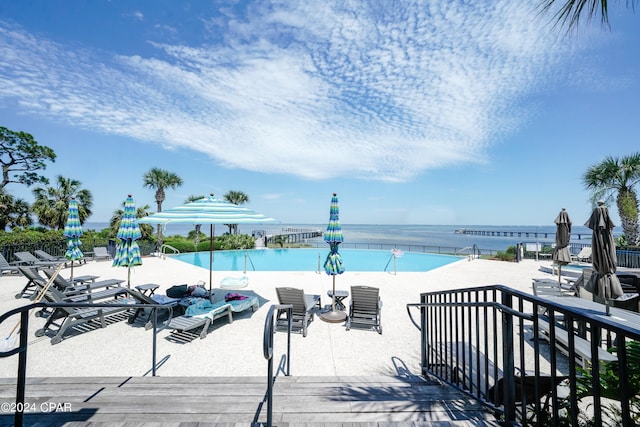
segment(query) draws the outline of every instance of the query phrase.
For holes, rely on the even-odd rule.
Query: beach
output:
[[[383,335],[370,330],[352,328],[349,332],[342,323],[328,323],[316,317],[309,325],[307,338],[293,332],[291,347],[291,374],[305,376],[394,375],[407,371],[420,375],[419,332],[411,322],[405,304],[418,302],[421,292],[499,284],[531,293],[531,278],[552,276],[539,270],[542,265],[549,267],[551,262],[528,260],[518,263],[476,259],[462,260],[427,272],[394,274],[386,273],[346,272],[336,277],[336,290],[349,290],[351,285],[367,285],[381,288]],[[326,292],[332,288],[331,276],[314,272],[248,272],[249,283],[247,287],[236,291],[251,290],[260,296],[263,303],[258,310],[234,314],[234,321],[230,324],[226,317],[215,321],[206,338],[201,339],[196,335],[182,339],[167,329],[157,332],[157,376],[266,376],[267,363],[263,355],[263,334],[266,316],[270,306],[277,303],[276,286],[298,287],[308,293],[321,295],[323,306],[331,303]],[[81,333],[68,333],[60,344],[52,345],[49,337],[35,337],[34,331],[42,326],[45,319],[30,315],[27,376],[136,376],[151,375],[153,331],[144,329],[144,320],[129,325],[125,316],[103,328],[97,328]],[[156,293],[163,294],[172,285],[208,282],[209,270],[174,260],[151,256],[143,258],[143,264],[131,270],[131,286],[152,283],[160,285]],[[18,275],[0,277],[0,313],[31,302],[26,298],[15,299],[14,295],[22,289],[28,279]],[[112,267],[110,261],[90,261],[74,269],[74,276],[90,274],[106,278],[127,279],[127,268]],[[276,367],[287,350],[286,333],[277,331],[274,338],[274,351]],[[0,359],[0,377],[15,377],[17,370],[17,356]],[[242,274],[238,272],[213,271],[213,284],[216,289],[223,278]],[[6,338],[18,319],[12,317],[0,325],[2,339]],[[69,278],[69,267],[60,273]]]

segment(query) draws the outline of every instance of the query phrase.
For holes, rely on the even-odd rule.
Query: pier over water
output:
[[[283,228],[281,232],[271,235],[267,236],[267,241],[272,242],[277,236],[281,236],[285,237],[288,243],[292,243],[303,242],[307,239],[317,238],[323,236],[323,232],[321,229],[299,228]]]
[[[549,239],[555,238],[555,231],[551,232],[547,231],[523,231],[487,230],[465,229],[459,229],[455,230],[455,234],[463,234],[483,236],[508,237],[542,238]],[[572,233],[570,237],[580,240],[582,239],[582,234],[578,233]],[[586,236],[590,238],[591,233],[586,234]]]

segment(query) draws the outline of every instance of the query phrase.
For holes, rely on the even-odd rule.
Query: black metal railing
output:
[[[26,407],[25,402],[26,378],[26,364],[27,358],[30,312],[35,309],[64,308],[77,309],[75,308],[89,309],[112,308],[130,308],[134,310],[146,308],[152,310],[152,323],[153,327],[152,340],[152,366],[151,371],[153,376],[155,376],[157,363],[156,359],[158,323],[157,314],[157,309],[170,310],[173,308],[160,304],[116,303],[62,303],[38,302],[16,308],[5,313],[0,316],[0,324],[13,316],[19,315],[19,337],[17,345],[4,351],[0,350],[0,358],[9,357],[18,354],[18,365],[16,389],[16,401],[14,416],[14,426],[23,426],[23,413],[22,409]]]
[[[14,253],[22,251],[32,252],[36,250],[42,250],[54,256],[64,257],[67,247],[66,240],[45,241],[18,243],[7,245],[3,245],[0,249],[0,253],[10,262],[14,261]],[[116,246],[116,240],[107,238],[81,238],[82,244],[81,249],[87,258],[91,258],[93,252],[95,247],[106,247],[111,256],[115,256]],[[142,255],[149,255],[155,250],[155,243],[141,240],[137,242]]]
[[[372,243],[368,242],[364,243],[354,242],[345,242],[341,244],[341,248],[376,250],[388,250],[390,251],[394,249],[401,250],[405,252],[413,252],[430,253],[454,255],[466,248],[465,247],[421,245],[416,244],[394,243]],[[500,251],[493,249],[481,249],[474,245],[477,254],[487,255],[491,256]],[[326,248],[327,244],[323,241],[319,242],[312,241],[306,243],[307,246],[317,248]]]
[[[413,324],[421,330],[421,365],[424,374],[431,374],[472,395],[496,412],[505,425],[579,425],[587,417],[596,425],[637,425],[638,417],[637,397],[629,404],[638,384],[630,384],[629,373],[631,368],[627,345],[640,340],[640,327],[601,316],[605,307],[598,313],[573,308],[562,304],[564,297],[542,298],[500,285],[420,294],[420,303],[406,305]],[[600,385],[602,372],[615,372],[619,378],[616,393],[620,398],[613,401],[605,399]],[[605,361],[603,355],[610,355],[615,361]],[[413,313],[419,309],[419,319],[415,321]],[[578,366],[576,361],[582,361],[583,367]]]
[[[263,353],[268,362],[267,377],[267,391],[266,395],[267,401],[267,427],[272,427],[273,409],[273,385],[274,381],[273,370],[273,348],[274,346],[273,339],[275,332],[275,325],[278,319],[274,319],[274,312],[277,310],[286,310],[287,314],[288,324],[287,349],[285,371],[286,376],[290,376],[290,359],[291,339],[292,315],[293,305],[289,304],[279,305],[271,305],[266,317],[265,322],[263,341]]]

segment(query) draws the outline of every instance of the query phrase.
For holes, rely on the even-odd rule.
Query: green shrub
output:
[[[515,250],[514,253],[510,253],[507,251],[498,251],[495,257],[500,260],[503,261],[514,261],[515,259]]]
[[[216,243],[220,243],[219,244],[220,249],[225,250],[252,249],[255,247],[255,242],[254,238],[249,235],[245,234],[240,234],[232,235],[226,234],[221,236],[216,239]]]
[[[11,245],[33,245],[37,246],[41,244],[47,244],[64,242],[65,240],[61,230],[50,230],[42,229],[44,230],[29,229],[23,230],[19,228],[8,233],[4,231],[0,232],[0,246]]]

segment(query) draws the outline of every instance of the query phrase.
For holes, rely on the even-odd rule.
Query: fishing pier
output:
[[[555,238],[555,232],[527,231],[482,230],[470,229],[456,229],[455,234],[463,234],[483,236],[508,237],[522,237],[529,238],[529,237],[550,239],[548,238]],[[572,233],[571,237],[581,241],[582,235],[578,233]],[[591,237],[591,233],[587,233],[587,237]]]
[[[276,237],[281,236],[285,238],[288,243],[294,243],[303,242],[307,239],[317,238],[323,236],[323,231],[319,229],[299,228],[283,228],[281,232],[271,235],[267,236],[267,241],[272,242]]]

